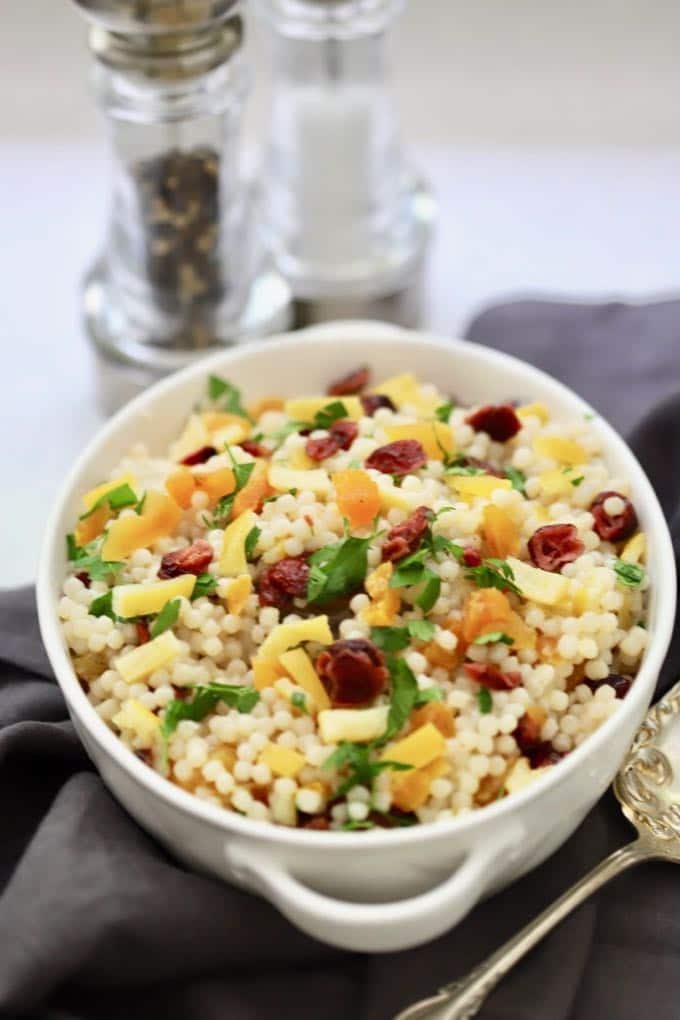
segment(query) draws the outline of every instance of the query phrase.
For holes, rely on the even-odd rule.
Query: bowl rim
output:
[[[676,585],[675,559],[669,530],[651,483],[631,449],[605,418],[570,388],[547,373],[512,355],[466,340],[445,338],[427,331],[402,329],[378,322],[338,321],[266,338],[215,353],[158,382],[130,401],[100,428],[75,461],[60,488],[50,512],[41,548],[37,581],[37,603],[41,635],[50,662],[69,709],[101,751],[150,794],[185,814],[223,832],[295,847],[357,850],[406,845],[461,836],[485,825],[503,821],[532,801],[547,795],[597,752],[602,752],[623,718],[649,705],[670,640],[675,619]],[[601,434],[605,451],[614,451],[625,464],[645,505],[654,544],[659,546],[660,576],[655,577],[656,622],[635,682],[619,710],[576,748],[527,787],[480,810],[432,824],[416,825],[407,828],[346,832],[304,830],[246,818],[237,813],[202,800],[166,779],[131,753],[90,704],[75,673],[62,634],[51,584],[52,561],[64,538],[59,528],[60,517],[83,469],[127,421],[144,411],[148,404],[183,387],[186,383],[264,350],[278,353],[313,341],[321,353],[324,344],[336,346],[342,332],[372,345],[386,346],[396,341],[416,347],[428,346],[457,357],[472,356],[487,362],[491,370],[521,370],[529,384],[554,394],[577,412],[595,415],[592,425]]]

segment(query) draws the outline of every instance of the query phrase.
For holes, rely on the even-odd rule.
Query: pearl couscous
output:
[[[143,762],[195,796],[253,819],[314,829],[348,830],[434,822],[475,810],[526,785],[581,743],[616,710],[631,684],[645,646],[645,541],[624,478],[611,475],[589,420],[558,420],[544,404],[464,406],[406,373],[372,387],[367,368],[360,368],[333,384],[324,396],[264,400],[246,408],[235,385],[211,375],[205,400],[163,457],[153,456],[139,443],[99,486],[83,495],[83,513],[66,540],[70,565],[58,609],[75,670],[95,711]]]

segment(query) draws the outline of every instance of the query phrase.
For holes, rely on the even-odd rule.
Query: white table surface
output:
[[[429,269],[426,326],[447,335],[459,334],[482,306],[511,296],[534,295],[595,299],[649,300],[680,291],[680,149],[597,150],[430,148],[417,154],[440,199],[440,221]],[[103,419],[95,400],[92,362],[80,322],[78,282],[99,244],[106,214],[106,159],[102,149],[92,144],[0,144],[0,336],[6,362],[2,400],[4,431],[0,454],[3,497],[0,501],[1,587],[32,581],[45,519],[64,472]]]

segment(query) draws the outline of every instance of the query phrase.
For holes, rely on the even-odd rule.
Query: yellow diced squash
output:
[[[331,703],[327,693],[317,673],[311,658],[304,649],[296,648],[283,653],[279,659],[281,665],[291,677],[299,687],[303,689],[308,696],[308,707],[311,713],[331,708]]]
[[[161,720],[147,707],[137,699],[129,699],[123,703],[118,713],[111,720],[120,731],[129,731],[140,743],[147,747],[151,747],[159,735]]]
[[[167,630],[149,642],[135,648],[131,651],[116,658],[114,663],[115,667],[125,682],[132,683],[145,678],[155,671],[163,668],[177,656],[181,649],[181,643],[176,637],[172,630]]]
[[[513,571],[515,581],[523,596],[530,601],[545,605],[555,606],[566,597],[569,586],[569,579],[557,573],[548,572],[510,556],[507,561]]]
[[[280,624],[275,627],[260,647],[256,659],[275,663],[286,651],[304,642],[313,642],[325,645],[331,644],[334,640],[326,614],[286,624]]]
[[[154,614],[159,612],[169,600],[179,597],[190,598],[196,581],[194,574],[186,574],[175,578],[148,583],[118,585],[112,589],[112,609],[116,615],[126,619],[133,617]]]
[[[344,741],[348,741],[360,743],[369,742],[382,736],[386,732],[389,706],[377,706],[372,708],[360,709],[331,709],[320,712],[318,716],[318,725],[321,738],[324,744],[334,744]]]
[[[306,760],[304,756],[295,750],[276,744],[269,743],[263,750],[260,756],[260,762],[267,765],[274,775],[289,778],[296,776],[306,764]]]
[[[381,755],[381,760],[394,761],[417,768],[422,768],[443,755],[446,747],[445,739],[439,730],[431,723],[426,723],[399,741],[386,748]]]
[[[228,577],[236,577],[248,573],[248,567],[245,550],[245,542],[248,534],[257,523],[257,515],[251,510],[247,510],[230,523],[224,531],[222,549],[220,554],[219,565],[220,575]]]
[[[538,456],[554,460],[567,465],[578,465],[589,459],[586,450],[576,441],[564,437],[539,435],[534,439],[533,446],[534,451]]]

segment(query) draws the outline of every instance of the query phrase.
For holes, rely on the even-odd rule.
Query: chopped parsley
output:
[[[114,512],[122,509],[128,506],[137,506],[138,502],[138,497],[128,483],[124,483],[101,495],[84,514],[80,515],[79,521],[89,518],[98,509],[102,506],[108,504],[109,508]]]
[[[217,588],[217,581],[212,575],[206,572],[197,576],[191,596],[192,601],[198,598],[213,595]]]
[[[308,712],[305,694],[299,691],[295,691],[291,696],[291,704],[303,714],[308,714]]]
[[[227,413],[234,414],[252,420],[242,404],[241,391],[229,381],[215,375],[210,375],[208,379],[208,395],[211,400],[219,403],[220,409]]]
[[[493,705],[492,695],[487,687],[481,687],[477,693],[477,701],[479,710],[481,714],[487,714],[491,712]]]
[[[69,559],[76,567],[78,572],[86,572],[91,580],[108,581],[111,577],[115,580],[115,576],[124,566],[123,561],[105,561],[101,559],[102,536],[82,547],[77,545],[74,534],[70,533],[66,536],[67,546],[67,555]]]
[[[246,559],[249,561],[252,559],[254,551],[261,534],[261,529],[256,526],[254,526],[248,533],[246,537],[244,547]]]
[[[117,619],[112,607],[112,602],[113,592],[110,590],[99,596],[92,601],[88,610],[89,615],[97,617],[106,616],[115,622]]]
[[[584,480],[584,476],[582,475],[575,478],[570,479],[570,484],[574,487],[578,487]]]
[[[441,590],[441,578],[433,572],[429,572],[429,576],[426,578],[424,587],[422,591],[415,600],[415,604],[426,613],[430,611],[438,600]]]
[[[417,708],[432,702],[441,702],[443,699],[441,688],[434,686],[418,691],[413,707]]]
[[[403,763],[386,760],[380,761],[372,761],[370,756],[374,746],[367,744],[359,744],[351,742],[342,741],[337,748],[322,764],[322,768],[326,769],[335,768],[346,772],[346,777],[335,792],[336,796],[342,797],[357,785],[362,785],[372,790],[375,778],[386,769],[397,771],[409,770],[413,767]]]
[[[485,559],[480,566],[469,568],[465,574],[465,578],[473,582],[480,588],[497,588],[502,591],[508,590],[520,596],[521,592],[514,580],[513,570],[507,562],[501,559],[490,557]]]
[[[473,644],[478,645],[484,645],[496,643],[502,643],[510,646],[514,643],[514,639],[507,634],[501,631],[495,631],[480,635],[474,639]]]
[[[451,414],[455,407],[455,403],[452,401],[448,401],[438,406],[435,410],[435,416],[440,422],[447,423]]]
[[[235,484],[234,490],[220,499],[211,518],[207,514],[202,517],[207,528],[224,528],[231,513],[236,495],[242,490],[247,483],[255,467],[255,462],[239,464],[234,457],[231,449],[228,445],[226,449],[231,461]]]
[[[644,567],[638,564],[628,563],[620,559],[615,559],[613,566],[614,570],[620,583],[628,587],[635,588],[639,588],[644,581],[646,574]]]
[[[348,412],[345,404],[341,401],[334,401],[319,410],[315,415],[311,425],[312,429],[328,429],[337,420],[348,418]]]
[[[146,501],[147,494],[146,489],[134,507],[135,511],[138,515],[142,515]]]
[[[413,672],[403,658],[389,657],[387,661],[391,683],[391,698],[386,731],[380,739],[379,743],[384,743],[400,732],[406,723],[411,711],[414,706],[418,692],[417,682]]]
[[[373,534],[364,539],[349,536],[340,541],[321,548],[309,557],[310,570],[307,591],[308,602],[322,604],[340,596],[351,594],[360,588],[366,576],[368,568],[367,554],[370,543],[376,536]]]
[[[505,468],[505,476],[511,481],[512,487],[524,495],[526,495],[525,485],[527,480],[525,473],[511,466]]]
[[[473,465],[459,464],[454,463],[446,468],[445,473],[446,475],[457,476],[474,476],[485,475],[487,472],[482,468]]]
[[[392,652],[400,651],[408,647],[411,638],[426,642],[432,639],[435,632],[435,625],[427,620],[411,620],[405,627],[394,627],[380,626],[371,628],[371,639],[374,644],[385,651]]]
[[[174,598],[166,603],[156,617],[149,629],[149,635],[153,639],[172,627],[176,622],[180,613],[181,602],[179,598]]]
[[[219,701],[223,701],[240,712],[248,714],[260,699],[259,693],[254,687],[217,683],[210,683],[192,688],[192,696],[190,700],[173,699],[166,707],[160,731],[164,746],[163,757],[163,764],[167,769],[167,747],[169,739],[181,721],[188,720],[199,722],[211,711]]]

